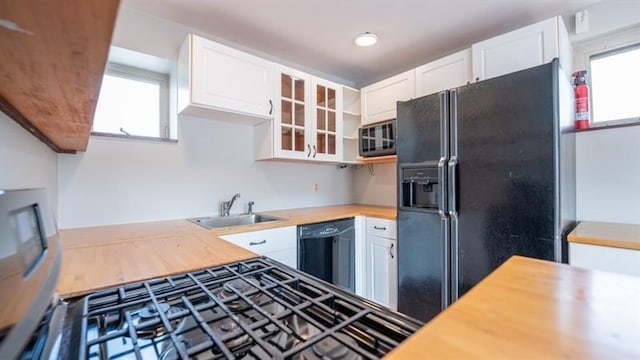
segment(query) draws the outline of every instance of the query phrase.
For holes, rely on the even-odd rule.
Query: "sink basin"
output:
[[[187,220],[210,229],[253,224],[273,221],[282,220],[281,218],[259,214],[244,214],[242,215],[236,215],[221,217],[208,217],[190,218]]]

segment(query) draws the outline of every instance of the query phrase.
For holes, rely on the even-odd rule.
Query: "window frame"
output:
[[[628,118],[603,121],[598,121],[596,122],[593,116],[594,112],[593,101],[593,90],[591,76],[593,73],[591,67],[591,62],[598,59],[622,53],[633,50],[640,50],[640,42],[635,42],[637,43],[628,44],[604,50],[594,52],[588,55],[588,62],[587,73],[588,83],[590,90],[589,104],[590,108],[590,125],[597,127],[640,123],[640,116]]]
[[[129,139],[152,140],[170,140],[169,96],[170,98],[169,87],[170,79],[168,74],[151,71],[137,67],[112,62],[108,62],[103,77],[107,75],[142,82],[159,85],[159,116],[158,123],[160,136],[129,135],[121,133],[104,132],[94,131],[92,124],[91,136],[97,136],[116,137]]]
[[[640,33],[635,25],[618,30],[614,32],[605,34],[579,42],[573,44],[574,52],[574,69],[583,69],[588,71],[586,81],[591,90],[593,89],[591,79],[591,65],[590,60],[591,56],[602,54],[640,44]],[[596,129],[616,127],[640,125],[640,118],[625,119],[596,122],[593,121],[593,96],[589,96],[589,107],[591,112],[590,121],[590,129]]]

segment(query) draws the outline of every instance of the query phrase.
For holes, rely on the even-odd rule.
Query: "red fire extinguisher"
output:
[[[589,112],[589,89],[586,83],[586,70],[573,72],[574,83],[575,103],[576,107],[575,114],[575,126],[576,130],[589,128],[589,121],[590,117]]]

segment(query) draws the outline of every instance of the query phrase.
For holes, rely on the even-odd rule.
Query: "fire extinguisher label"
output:
[[[576,120],[588,120],[589,118],[589,113],[588,111],[586,112],[580,112],[576,113]]]

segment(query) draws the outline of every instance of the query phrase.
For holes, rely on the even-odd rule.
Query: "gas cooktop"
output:
[[[266,258],[256,258],[250,260],[114,288],[89,295],[76,305],[73,338],[79,339],[80,345],[72,347],[71,358],[88,359],[366,359],[374,359],[382,357],[416,331],[422,324],[415,320],[344,291],[334,286]]]

